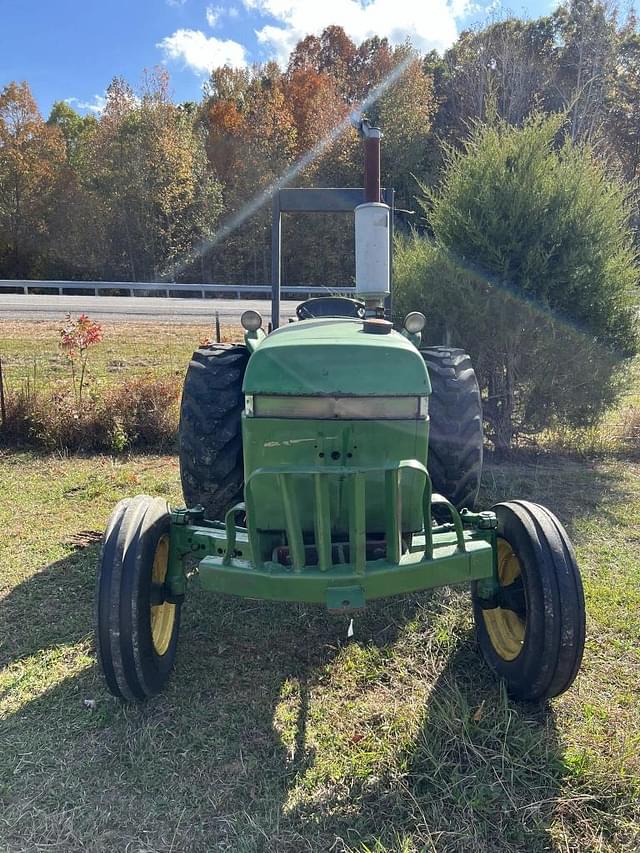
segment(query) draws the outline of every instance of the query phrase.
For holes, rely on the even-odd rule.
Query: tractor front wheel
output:
[[[109,689],[116,697],[129,701],[140,701],[159,692],[167,681],[175,661],[180,619],[180,603],[165,600],[163,589],[168,567],[170,515],[166,500],[142,495],[118,503],[111,517],[104,537],[97,579],[96,606],[96,640],[98,660]]]
[[[540,505],[524,501],[511,501],[498,504],[493,508],[497,517],[497,563],[500,591],[493,601],[483,600],[478,594],[478,584],[473,588],[473,607],[479,646],[488,664],[505,683],[508,693],[516,699],[538,701],[558,696],[570,687],[580,667],[585,642],[585,603],[580,575],[571,543],[561,523],[550,511]]]

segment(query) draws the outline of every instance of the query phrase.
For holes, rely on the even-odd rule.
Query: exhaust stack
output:
[[[356,273],[356,295],[365,302],[367,317],[382,316],[384,302],[390,291],[390,246],[389,242],[390,212],[388,205],[380,202],[381,193],[380,178],[380,141],[382,134],[378,128],[372,128],[365,119],[359,123],[358,129],[364,140],[365,150],[365,202],[355,208],[355,251]]]

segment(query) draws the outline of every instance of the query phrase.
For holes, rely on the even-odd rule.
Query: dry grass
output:
[[[165,378],[171,375],[182,375],[193,349],[202,340],[215,337],[214,323],[193,325],[153,323],[106,322],[102,324],[104,340],[91,350],[89,364],[89,381],[99,385],[117,383],[122,377],[151,376]],[[0,354],[9,390],[16,390],[28,382],[37,388],[59,380],[71,382],[68,364],[58,345],[59,333],[62,323],[0,320]],[[230,326],[222,328],[222,340],[241,340],[241,329]]]
[[[624,363],[623,369],[626,373],[622,378],[624,392],[618,405],[607,412],[597,424],[583,427],[557,426],[535,436],[520,440],[518,450],[590,459],[610,457],[640,459],[640,357],[632,361]]]
[[[0,321],[0,355],[3,365],[6,405],[6,422],[0,430],[0,439],[5,445],[30,446],[47,449],[118,452],[136,447],[157,450],[169,448],[175,440],[178,418],[178,402],[185,369],[194,348],[214,333],[210,325],[178,326],[170,324],[118,323],[104,324],[104,341],[91,349],[87,379],[82,400],[78,400],[72,381],[69,364],[58,345],[60,324]],[[222,330],[222,340],[237,339],[240,331],[228,326]]]
[[[179,377],[164,379],[152,377],[135,377],[99,390],[95,388],[80,401],[68,387],[54,386],[38,391],[27,389],[8,393],[6,400],[6,416],[0,432],[0,438],[5,446],[28,446],[65,451],[107,451],[118,453],[126,449],[137,448],[158,450],[169,447],[175,442],[178,420],[178,404],[182,383]]]

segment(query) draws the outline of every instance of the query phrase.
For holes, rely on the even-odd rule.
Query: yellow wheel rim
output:
[[[167,652],[172,638],[175,621],[175,604],[167,602],[151,606],[151,631],[153,645],[156,653],[161,656]],[[166,533],[159,539],[154,556],[152,575],[152,583],[157,584],[163,584],[167,573],[169,549],[169,538]]]
[[[522,649],[525,635],[526,623],[517,613],[512,610],[500,608],[482,610],[486,629],[494,649],[499,656],[508,661],[515,659]],[[501,586],[507,586],[521,576],[521,565],[511,546],[505,539],[497,538],[497,548],[498,578]]]

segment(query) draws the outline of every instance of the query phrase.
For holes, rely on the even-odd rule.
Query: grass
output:
[[[95,663],[92,634],[97,539],[116,500],[143,491],[180,501],[177,463],[173,456],[84,457],[4,451],[0,461],[0,851],[22,851],[348,851],[352,853],[421,853],[425,851],[637,851],[640,847],[640,575],[637,553],[640,503],[640,464],[605,454],[595,461],[550,454],[486,465],[482,503],[518,495],[552,506],[571,531],[584,576],[588,610],[588,639],[583,668],[572,690],[545,708],[509,701],[483,665],[474,643],[468,592],[453,589],[381,602],[354,617],[355,637],[347,641],[348,617],[330,615],[323,609],[192,594],[187,598],[176,670],[166,692],[142,706],[123,707],[106,692]]]
[[[102,324],[104,341],[91,348],[89,359],[89,383],[114,384],[124,377],[153,376],[162,378],[182,374],[194,348],[200,341],[208,338],[215,339],[214,324],[187,325],[167,323],[125,323],[111,322]],[[9,388],[21,387],[26,382],[34,383],[38,389],[59,382],[71,382],[69,365],[59,346],[59,331],[63,322],[0,321],[0,351],[6,383]],[[222,336],[222,340],[239,339],[240,329],[225,327]]]
[[[91,348],[83,386],[73,380],[70,363],[59,347],[61,324],[24,322],[20,323],[0,323],[0,357],[2,364],[5,405],[3,420],[0,424],[0,445],[38,448],[46,450],[116,452],[135,449],[163,451],[174,446],[178,421],[178,406],[184,371],[194,347],[211,336],[212,329],[205,325],[181,327],[169,324],[109,324],[104,327],[104,340]],[[230,326],[223,330],[222,339],[239,338],[239,331]]]

